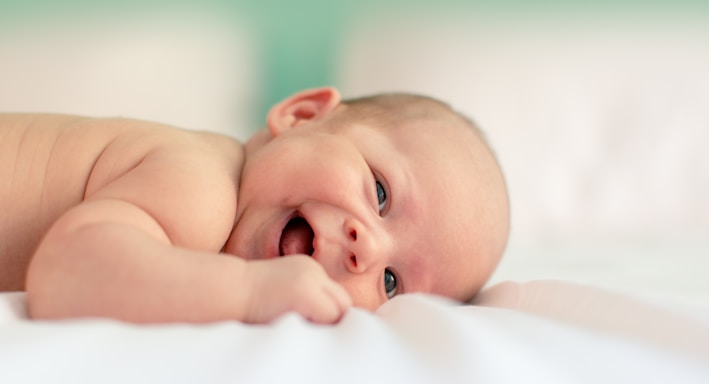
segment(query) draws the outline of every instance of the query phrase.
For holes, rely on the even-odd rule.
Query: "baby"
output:
[[[267,117],[267,128],[256,133],[244,145],[228,137],[210,133],[188,131],[149,122],[123,119],[94,119],[56,115],[0,115],[0,291],[26,290],[29,314],[34,318],[108,317],[138,323],[173,322],[206,322],[233,319],[250,323],[265,323],[291,310],[316,323],[336,323],[351,305],[373,310],[396,295],[412,292],[432,293],[463,301],[470,299],[488,279],[505,249],[509,228],[509,210],[505,183],[496,159],[475,126],[441,102],[422,96],[394,94],[344,101],[333,87],[302,91],[273,106]]]

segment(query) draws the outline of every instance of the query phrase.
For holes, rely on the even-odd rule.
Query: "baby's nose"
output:
[[[377,239],[374,233],[359,221],[355,219],[346,219],[344,228],[347,244],[346,249],[345,260],[346,268],[352,273],[361,273],[365,272],[377,264],[381,258],[380,254],[382,250],[376,245]]]

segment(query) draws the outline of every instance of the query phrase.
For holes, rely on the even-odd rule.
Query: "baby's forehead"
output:
[[[462,163],[475,161],[474,152],[486,150],[486,145],[481,139],[476,131],[461,120],[450,118],[438,118],[434,119],[424,119],[405,121],[396,124],[380,127],[384,135],[407,156],[415,159],[419,158],[430,161],[440,160],[440,157],[457,158]]]

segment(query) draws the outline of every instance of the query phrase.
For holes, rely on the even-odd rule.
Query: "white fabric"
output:
[[[695,308],[685,311],[668,310],[658,303],[569,283],[539,281],[523,284],[510,282],[488,289],[478,301],[486,306],[460,306],[431,296],[405,295],[386,303],[375,315],[355,308],[336,326],[319,326],[308,323],[295,314],[287,315],[270,325],[252,326],[229,322],[206,325],[186,325],[138,326],[104,320],[89,320],[54,322],[31,322],[23,318],[23,294],[0,294],[0,383],[74,383],[79,382],[130,383],[331,382],[344,383],[383,382],[422,383],[630,383],[706,383],[709,379],[709,316]]]

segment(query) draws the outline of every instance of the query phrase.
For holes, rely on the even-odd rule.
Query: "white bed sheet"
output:
[[[35,322],[25,319],[24,294],[0,294],[0,383],[67,383],[96,382],[107,383],[164,382],[175,383],[280,382],[523,383],[704,383],[709,382],[709,311],[704,308],[665,303],[560,281],[535,281],[527,283],[504,282],[486,290],[478,299],[479,306],[460,306],[432,296],[404,295],[385,304],[375,315],[355,308],[336,326],[316,326],[291,313],[269,325],[255,326],[231,322],[203,325],[138,326],[107,320],[89,320],[54,322]]]

